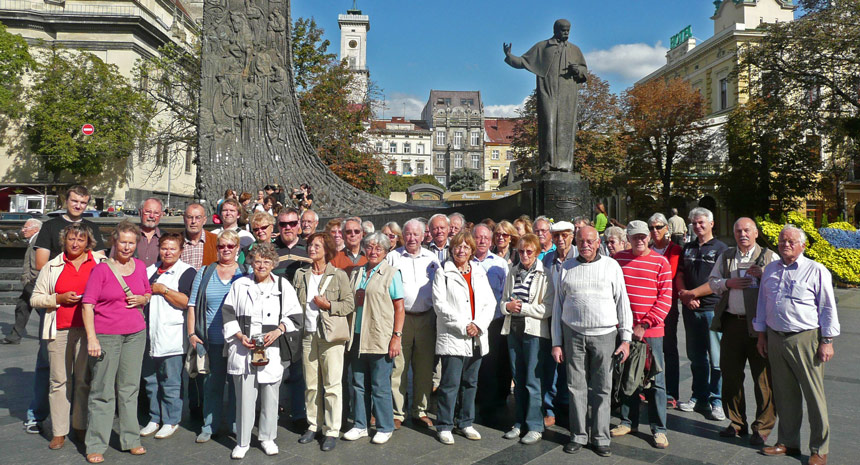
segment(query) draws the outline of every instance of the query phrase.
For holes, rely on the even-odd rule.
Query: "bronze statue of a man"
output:
[[[564,19],[560,19],[554,22],[554,37],[536,44],[530,50],[520,57],[511,54],[511,44],[504,43],[505,62],[517,69],[526,69],[536,75],[538,131],[539,165],[541,172],[556,171],[568,172],[572,170],[577,122],[577,106],[579,86],[587,81],[587,66],[583,55],[578,47],[568,42],[571,26],[570,22]]]

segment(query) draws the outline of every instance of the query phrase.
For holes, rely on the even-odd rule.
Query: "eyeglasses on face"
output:
[[[264,225],[266,226],[255,227],[251,229],[255,232],[258,232],[265,231],[271,227],[273,225]]]
[[[348,230],[344,230],[344,233],[348,235],[357,235],[362,233],[362,230],[358,229],[352,229]]]
[[[648,229],[651,231],[657,231],[661,230],[667,226],[665,224],[663,225],[648,226]]]
[[[282,228],[285,227],[293,228],[297,226],[299,223],[298,221],[280,221],[279,224]]]
[[[508,238],[512,236],[511,235],[507,233],[496,233],[496,236],[504,238]]]
[[[219,249],[224,249],[231,250],[236,248],[237,247],[236,244],[218,244],[217,247]]]

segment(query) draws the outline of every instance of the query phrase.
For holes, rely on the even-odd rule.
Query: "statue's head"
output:
[[[559,19],[555,21],[553,28],[554,32],[554,38],[558,40],[563,42],[568,40],[569,35],[571,27],[571,23],[565,19]]]

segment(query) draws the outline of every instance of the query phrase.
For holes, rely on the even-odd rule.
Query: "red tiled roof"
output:
[[[485,133],[487,138],[487,142],[491,144],[511,144],[513,137],[513,131],[518,119],[514,118],[499,118],[495,119],[485,119],[484,124]]]

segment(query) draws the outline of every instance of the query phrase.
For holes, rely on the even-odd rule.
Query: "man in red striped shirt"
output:
[[[651,349],[655,362],[661,366],[665,365],[663,349],[664,320],[670,310],[672,299],[672,273],[670,264],[663,256],[652,251],[648,246],[649,236],[648,226],[644,221],[634,220],[627,225],[627,236],[632,249],[616,253],[613,257],[622,268],[633,315],[633,341],[645,341]],[[666,436],[666,399],[665,376],[662,371],[654,377],[652,387],[645,392],[648,397],[648,412],[654,447],[664,449],[668,447],[668,440]],[[629,396],[622,396],[621,424],[611,430],[611,436],[616,437],[637,431],[639,420],[639,391]]]

